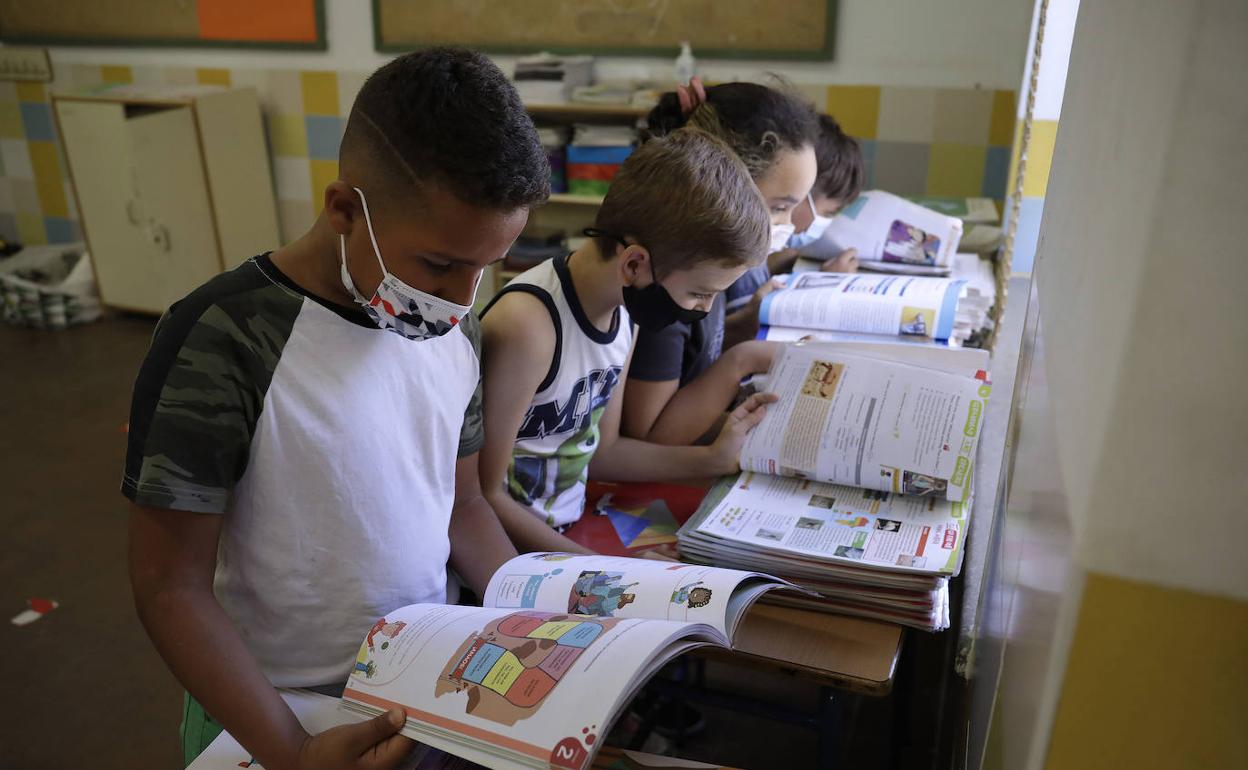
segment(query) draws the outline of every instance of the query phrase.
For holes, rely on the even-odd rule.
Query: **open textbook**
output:
[[[543,553],[518,556],[497,569],[479,607],[418,604],[397,609],[378,620],[360,648],[355,668],[343,694],[345,707],[370,716],[398,706],[409,715],[403,734],[423,743],[492,768],[587,768],[612,722],[638,688],[667,662],[689,649],[708,644],[728,646],[746,609],[765,592],[791,584],[763,574],[656,560]]]
[[[719,484],[677,534],[680,553],[695,561],[770,571],[815,594],[774,599],[778,602],[892,621],[933,630],[948,627],[948,578],[959,571],[971,506],[972,481],[982,418],[990,392],[987,351],[886,342],[804,343],[784,347],[766,376],[765,387],[780,397],[745,441],[740,460],[743,473],[732,482]]]
[[[958,217],[948,216],[887,192],[872,190],[863,193],[834,216],[820,239],[800,250],[801,255],[825,259],[835,257],[848,248],[856,248],[861,264],[868,267],[884,266],[899,270],[912,269],[919,273],[949,272],[963,232],[963,221]]]
[[[959,345],[984,325],[993,301],[963,279],[847,273],[802,272],[777,277],[783,286],[763,297],[759,313],[761,339],[789,341],[804,337],[840,339],[837,335],[864,334],[899,336],[925,342]]]
[[[341,708],[341,699],[306,690],[285,689],[278,691],[306,731],[313,734],[341,725],[361,721],[364,717]],[[722,767],[684,760],[668,758],[605,746],[592,763],[593,770],[730,770]],[[235,770],[239,768],[260,768],[259,763],[229,733],[223,732],[189,765],[188,770]],[[473,770],[480,765],[418,743],[396,770]]]
[[[767,373],[766,387],[780,398],[746,439],[741,451],[741,469],[770,475],[791,476],[894,493],[961,501],[969,499],[982,418],[992,389],[985,369],[986,351],[896,344],[810,343],[784,346]]]

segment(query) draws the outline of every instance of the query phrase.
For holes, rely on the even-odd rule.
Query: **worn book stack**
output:
[[[896,622],[926,630],[940,630],[949,626],[948,581],[960,571],[972,501],[972,483],[978,442],[989,391],[986,351],[899,344],[813,343],[786,347],[768,374],[766,389],[780,396],[742,449],[740,476],[719,483],[677,534],[681,556],[695,562],[770,572],[818,594],[778,597],[777,602]]]

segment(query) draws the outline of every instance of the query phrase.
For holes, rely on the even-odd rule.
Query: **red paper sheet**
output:
[[[565,534],[574,541],[601,554],[621,556],[639,556],[653,549],[674,554],[677,531],[696,511],[706,492],[704,488],[670,484],[615,484],[590,481],[588,485],[586,508],[581,518]]]

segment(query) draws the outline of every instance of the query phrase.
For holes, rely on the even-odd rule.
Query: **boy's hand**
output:
[[[710,446],[711,460],[707,469],[716,475],[730,474],[740,469],[739,456],[747,435],[762,420],[766,413],[766,404],[775,402],[778,397],[771,393],[758,393],[751,396],[728,415],[714,443]]]
[[[393,709],[386,713],[364,722],[338,726],[307,738],[300,748],[297,767],[301,770],[338,770],[343,767],[358,770],[387,770],[398,766],[413,749],[415,742],[399,733],[405,722],[402,710]]]
[[[822,272],[854,273],[858,271],[859,267],[859,262],[857,250],[853,247],[844,251],[836,257],[825,261],[821,268]]]
[[[760,319],[761,306],[764,297],[782,287],[783,282],[776,278],[771,278],[760,286],[755,292],[746,308],[750,319],[756,329]]]

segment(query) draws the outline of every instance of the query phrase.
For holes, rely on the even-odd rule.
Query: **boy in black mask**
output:
[[[762,419],[771,394],[754,395],[728,416],[715,441],[710,446],[664,446],[619,436],[624,386],[633,347],[633,324],[651,330],[704,317],[719,293],[767,255],[769,224],[767,208],[747,169],[727,144],[707,133],[690,128],[647,143],[630,156],[613,181],[584,247],[567,257],[540,264],[508,283],[483,314],[483,368],[486,439],[480,458],[483,489],[519,551],[586,551],[560,533],[582,515],[587,478],[618,481],[659,481],[711,476],[736,471],[740,448],[748,431]]]

